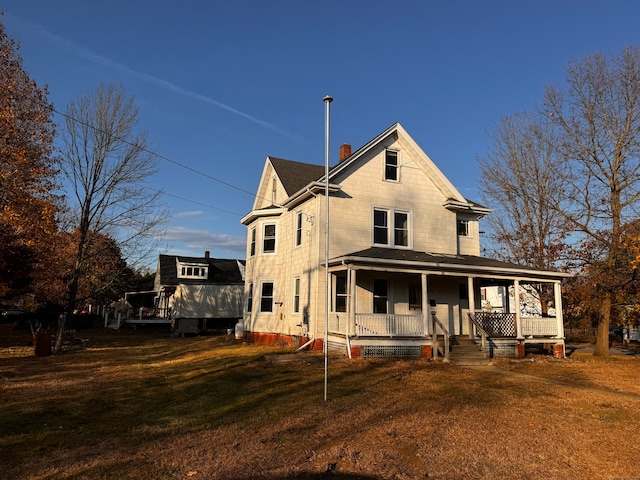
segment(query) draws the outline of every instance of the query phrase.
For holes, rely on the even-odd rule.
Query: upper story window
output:
[[[464,219],[458,219],[457,222],[457,232],[458,236],[463,236],[467,237],[470,236],[469,223],[469,221]]]
[[[298,212],[296,218],[295,242],[295,246],[300,246],[302,243],[302,234],[303,216],[302,212]]]
[[[276,245],[276,224],[271,223],[263,225],[263,253],[275,253]]]
[[[373,217],[373,241],[374,245],[394,247],[410,247],[410,227],[409,222],[410,216],[408,211],[383,208],[374,208]]]
[[[385,181],[399,181],[398,151],[386,150],[385,153]]]
[[[256,229],[255,227],[251,229],[251,234],[250,232],[251,237],[250,250],[250,257],[255,256],[256,252]]]
[[[179,262],[177,266],[177,277],[179,278],[202,279],[206,279],[208,275],[208,267],[207,265],[188,263]]]

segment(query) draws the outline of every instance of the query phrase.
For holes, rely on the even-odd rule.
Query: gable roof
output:
[[[245,260],[207,258],[203,257],[194,257],[170,255],[163,255],[159,255],[158,272],[155,274],[160,275],[160,283],[162,286],[183,284],[240,284],[244,283],[243,273],[242,270],[245,264]],[[178,278],[177,273],[177,263],[179,262],[208,266],[208,275],[207,279],[192,279]]]
[[[290,196],[297,192],[306,186],[324,175],[325,171],[325,167],[320,165],[311,164],[288,160],[272,157],[268,157],[286,192]]]

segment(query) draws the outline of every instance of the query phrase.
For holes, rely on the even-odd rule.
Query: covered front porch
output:
[[[523,356],[527,343],[542,343],[551,345],[564,356],[564,336],[560,288],[563,275],[556,272],[540,272],[501,262],[474,257],[452,256],[443,257],[419,252],[411,252],[413,258],[392,258],[398,254],[395,250],[376,249],[376,258],[363,255],[344,257],[330,265],[331,291],[331,308],[328,317],[328,333],[329,349],[346,351],[350,357],[450,357],[458,344],[454,338],[471,338],[486,358],[497,356]],[[498,285],[511,290],[517,299],[524,298],[523,293],[532,291],[531,285],[545,284],[545,291],[551,292],[548,306],[538,312],[517,302],[504,302],[500,309],[483,310],[484,289]]]

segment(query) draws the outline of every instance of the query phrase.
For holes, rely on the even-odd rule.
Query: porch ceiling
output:
[[[455,275],[467,275],[492,276],[538,280],[556,281],[571,276],[568,273],[538,269],[487,258],[467,255],[451,255],[400,249],[393,249],[374,247],[329,259],[329,266],[350,265],[362,268],[381,269],[391,269]]]

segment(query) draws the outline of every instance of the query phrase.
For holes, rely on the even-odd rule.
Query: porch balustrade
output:
[[[515,338],[517,334],[515,313],[486,312],[475,312],[473,315],[474,321],[486,332],[487,336],[497,338]],[[554,317],[521,317],[522,336],[556,336],[558,333],[558,320]]]
[[[424,336],[424,321],[422,315],[382,314],[356,314],[355,334],[359,336]]]

